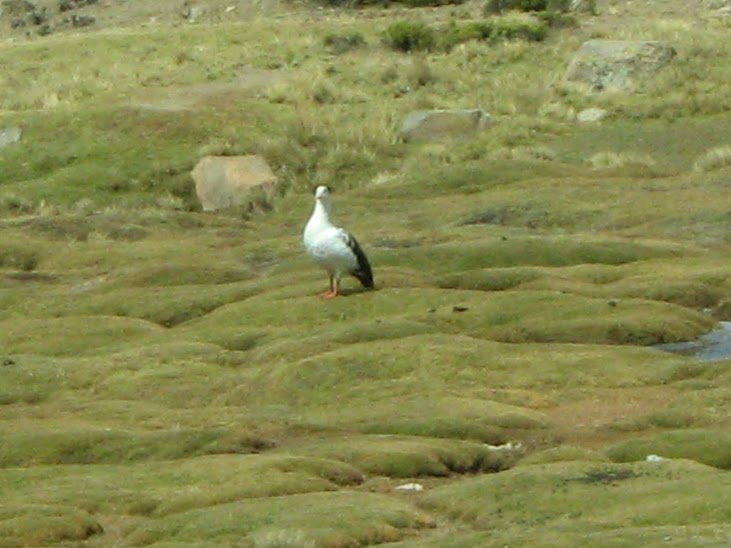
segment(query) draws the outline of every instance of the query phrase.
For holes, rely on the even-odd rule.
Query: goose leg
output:
[[[339,281],[334,274],[329,274],[329,290],[326,291],[320,294],[320,297],[324,299],[329,299],[334,297],[338,295],[338,291]]]

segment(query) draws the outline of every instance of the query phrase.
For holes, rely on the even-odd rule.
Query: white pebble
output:
[[[424,489],[422,485],[418,483],[406,483],[408,484],[403,484],[396,487],[396,490],[412,492],[420,492]]]

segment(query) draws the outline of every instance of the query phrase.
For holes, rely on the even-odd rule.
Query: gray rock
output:
[[[21,128],[15,127],[10,127],[8,128],[0,129],[0,149],[20,141],[22,136],[22,132]]]
[[[225,209],[232,207],[243,206],[250,210],[258,206],[268,206],[278,187],[279,183],[277,178],[263,157],[256,155],[244,156],[207,156],[201,159],[192,172],[192,177],[195,183],[196,194],[204,211],[213,211]]]
[[[569,11],[579,13],[584,13],[594,15],[597,13],[596,8],[596,0],[572,0],[570,6]]]
[[[26,0],[3,0],[0,3],[0,14],[13,17],[21,17],[34,12],[36,9],[35,5]]]
[[[594,123],[599,121],[606,117],[608,113],[606,110],[599,108],[588,108],[581,111],[577,114],[577,121],[580,123]]]
[[[99,0],[58,0],[59,11],[62,12],[73,10],[84,6],[98,4]]]
[[[195,23],[199,17],[205,14],[207,10],[206,7],[194,4],[188,1],[184,3],[182,15],[186,19],[191,23]]]
[[[88,26],[94,24],[96,20],[94,16],[86,15],[79,15],[73,14],[70,19],[72,26],[78,28]]]
[[[583,44],[570,62],[565,75],[565,80],[587,84],[595,90],[628,90],[635,86],[638,81],[655,73],[670,62],[676,55],[675,48],[663,42],[650,41],[590,40]]]
[[[488,127],[491,123],[491,116],[482,109],[455,109],[450,110],[415,111],[409,114],[403,119],[400,131],[402,139],[407,142],[420,141],[439,141],[452,138],[469,136]]]

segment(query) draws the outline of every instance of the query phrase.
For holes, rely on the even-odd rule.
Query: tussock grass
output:
[[[543,465],[553,463],[569,461],[598,462],[609,462],[608,458],[600,453],[580,447],[572,446],[558,446],[551,448],[535,452],[521,459],[518,464],[519,466],[534,465]]]
[[[480,444],[458,441],[385,435],[371,435],[344,438],[334,443],[322,444],[321,440],[302,444],[287,449],[301,454],[315,455],[349,463],[370,475],[375,475],[402,478],[425,476],[447,476],[453,474],[483,472],[495,472],[510,467],[515,459],[514,453],[493,451]]]
[[[541,267],[524,266],[476,269],[440,277],[436,280],[440,287],[492,291],[502,291],[512,289],[551,290],[613,300],[615,306],[617,298],[640,298],[656,301],[664,301],[699,310],[721,305],[728,291],[729,278],[725,270],[716,261],[715,257],[705,257],[696,261],[697,269],[691,276],[682,268],[682,274],[674,271],[678,259],[660,259],[620,264],[583,264],[571,266]],[[664,276],[659,280],[655,273],[660,264],[664,270]],[[686,257],[679,261],[686,264],[691,260]]]
[[[644,459],[649,454],[656,454],[667,458],[690,459],[718,468],[727,469],[731,466],[731,439],[726,430],[696,429],[666,431],[659,434],[625,441],[608,447],[606,453],[609,458],[616,462],[626,462]]]
[[[159,333],[159,328],[149,322],[112,316],[73,316],[68,318],[9,320],[0,322],[1,330],[0,341],[6,353],[22,353],[65,356],[95,353],[100,347],[139,339]]]
[[[0,513],[0,536],[3,540],[3,545],[11,548],[30,544],[45,545],[62,542],[82,542],[102,533],[104,529],[89,513],[66,506],[46,504],[25,504],[14,506],[4,506]]]
[[[40,432],[15,434],[6,432],[4,436],[9,442],[0,455],[0,466],[11,467],[46,464],[75,464],[116,463],[138,460],[153,460],[188,457],[215,450],[218,440],[224,437],[227,433],[219,431],[187,431],[183,430],[166,432],[144,433],[105,430],[101,431],[87,430],[60,434],[55,432]],[[244,437],[240,448],[242,452],[246,450]],[[253,450],[256,445],[252,439],[252,447],[248,450]]]
[[[433,520],[427,515],[414,509],[406,503],[380,494],[349,492],[307,494],[223,504],[204,512],[195,510],[178,514],[136,527],[127,537],[130,543],[150,543],[170,538],[178,542],[199,542],[206,541],[227,542],[234,538],[240,541],[247,538],[252,530],[259,530],[258,535],[264,535],[283,530],[307,530],[307,536],[319,544],[344,546],[348,545],[399,541],[408,530],[434,527]],[[299,508],[308,508],[306,513],[292,512],[290,506],[293,501]],[[318,526],[312,527],[313,521]]]
[[[721,472],[688,461],[666,462],[659,466],[651,464],[623,465],[578,462],[518,467],[502,474],[479,477],[435,490],[424,498],[426,508],[451,517],[478,530],[489,530],[492,542],[520,542],[547,526],[571,538],[581,530],[585,521],[601,526],[601,531],[595,531],[594,541],[599,545],[620,534],[639,540],[648,532],[646,528],[662,527],[674,530],[684,538],[690,538],[695,527],[703,530],[728,520],[727,511],[721,501],[728,482]],[[628,508],[625,502],[628,496],[644,509],[639,514]],[[679,511],[674,505],[675,495],[685,497],[689,504]],[[525,492],[521,486],[529,482],[533,488]],[[704,486],[702,493],[694,490],[700,483]],[[490,493],[490,502],[486,501],[483,493]],[[709,500],[717,501],[717,505],[707,506]],[[595,504],[600,493],[602,504]],[[684,493],[690,488],[695,494]]]
[[[455,32],[453,47],[408,56],[382,44],[383,31],[405,12],[398,8],[311,12],[309,5],[238,5],[232,14],[217,0],[198,24],[103,27],[117,8],[108,5],[96,31],[0,42],[0,125],[23,127],[23,139],[0,150],[0,416],[2,420],[0,545],[310,545],[343,546],[391,543],[421,546],[640,544],[721,542],[728,538],[727,481],[719,471],[685,460],[617,465],[655,453],[725,466],[729,374],[725,363],[708,365],[640,345],[692,339],[711,329],[728,301],[728,183],[723,154],[730,128],[727,24],[682,11],[684,19],[658,18],[656,6],[634,2],[570,28],[553,28],[544,42],[471,40],[482,23],[481,4],[408,11],[408,19]],[[680,54],[672,64],[633,93],[595,93],[560,82],[569,57],[589,37],[668,40]],[[327,302],[315,297],[328,280],[302,253],[300,234],[311,208],[314,183],[335,187],[334,220],[355,233],[375,267],[376,291],[361,291],[354,280],[343,281],[344,297]],[[189,172],[202,155],[262,153],[283,183],[267,210],[200,213]],[[400,143],[399,122],[412,110],[480,107],[491,113],[494,124],[473,138],[444,144]],[[576,111],[601,107],[612,114],[599,124],[575,124]],[[395,483],[423,477],[424,494],[392,493]],[[513,469],[517,455],[485,447],[506,442],[518,443],[528,455]],[[128,23],[153,12],[141,5],[128,7]],[[171,8],[160,21],[178,17],[179,5]]]
[[[8,508],[22,508],[25,500],[39,497],[44,491],[48,492],[47,503],[60,509],[74,501],[78,507],[93,513],[118,513],[154,518],[177,515],[182,512],[250,499],[255,502],[267,498],[298,493],[334,491],[339,486],[353,485],[362,481],[362,475],[358,470],[343,463],[308,457],[297,457],[285,455],[270,457],[254,455],[218,455],[199,457],[177,461],[161,461],[142,464],[98,464],[93,467],[72,465],[5,469],[3,482],[7,485],[15,485],[12,498],[7,498],[5,502]]]
[[[646,155],[640,155],[629,153],[601,152],[592,156],[589,160],[590,164],[596,169],[611,169],[630,166],[637,167],[653,167],[656,163],[654,159]]]
[[[693,171],[702,173],[728,167],[731,163],[731,146],[727,145],[711,149],[706,152],[695,161],[693,165]]]

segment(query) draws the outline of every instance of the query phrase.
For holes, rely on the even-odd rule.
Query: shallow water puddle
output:
[[[662,344],[656,345],[653,347],[658,349],[682,354],[692,356],[701,361],[714,361],[727,359],[731,359],[731,321],[720,322],[719,328],[702,336],[698,340],[683,342]]]

